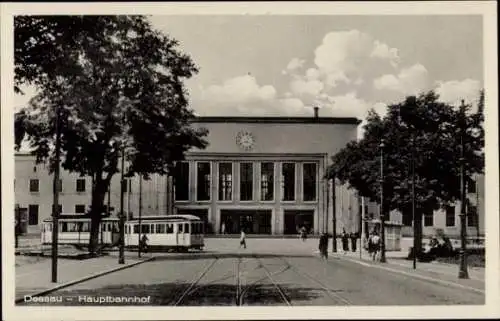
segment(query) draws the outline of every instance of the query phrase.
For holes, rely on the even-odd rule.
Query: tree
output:
[[[90,213],[91,223],[89,250],[92,254],[97,250],[98,228],[103,213],[104,197],[113,175],[119,172],[118,165],[122,152],[126,148],[127,176],[138,174],[146,178],[151,174],[166,174],[176,161],[182,160],[186,151],[193,147],[202,149],[206,147],[206,129],[192,129],[190,122],[194,116],[188,107],[187,92],[182,82],[198,71],[188,55],[181,53],[177,48],[178,42],[153,29],[147,19],[141,16],[98,16],[72,17],[49,16],[45,17],[20,17],[16,24],[16,45],[24,46],[29,43],[28,48],[16,48],[16,75],[21,82],[37,85],[39,91],[26,108],[16,115],[16,143],[18,149],[24,137],[28,138],[37,161],[54,163],[55,122],[59,119],[61,134],[62,168],[93,178]],[[47,62],[32,56],[33,52],[41,52],[47,48],[55,48],[55,57]],[[24,31],[34,29],[35,42],[20,39],[32,36]]]
[[[415,176],[416,226],[420,227],[423,213],[443,207],[460,199],[460,135],[461,125],[467,129],[464,136],[465,146],[465,161],[466,175],[469,180],[474,174],[484,172],[484,131],[482,125],[483,120],[484,98],[480,98],[478,112],[470,113],[470,106],[466,106],[467,114],[462,118],[459,109],[439,101],[439,97],[433,91],[417,96],[410,96],[400,103],[388,106],[388,113],[383,119],[373,111],[369,112],[363,140],[352,142],[332,157],[333,163],[328,170],[328,176],[337,178],[342,182],[347,183],[358,191],[360,195],[366,197],[375,202],[380,203],[380,143],[383,138],[385,142],[384,155],[384,208],[387,212],[391,210],[399,210],[405,215],[411,215],[412,194],[411,169],[411,161],[414,160]],[[482,91],[480,97],[484,97]]]

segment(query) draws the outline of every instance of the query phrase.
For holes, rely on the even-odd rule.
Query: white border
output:
[[[72,319],[76,320],[103,319],[113,320],[134,319],[233,319],[237,318],[266,319],[299,319],[364,318],[435,318],[492,317],[500,315],[500,309],[497,305],[500,300],[499,257],[499,230],[498,139],[497,132],[498,128],[497,19],[495,2],[475,2],[471,1],[453,2],[340,2],[336,3],[316,2],[269,3],[100,3],[49,3],[1,3],[1,19],[2,71],[1,88],[13,88],[13,59],[12,14],[111,14],[124,13],[147,14],[196,14],[200,15],[221,14],[266,14],[293,15],[297,14],[366,15],[384,14],[391,15],[453,14],[460,15],[483,15],[484,71],[484,85],[486,93],[486,145],[485,206],[488,210],[485,220],[487,256],[486,306],[463,306],[457,305],[420,308],[420,307],[312,307],[290,308],[283,307],[235,308],[191,308],[185,307],[173,309],[158,307],[145,308],[127,307],[89,307],[85,308],[49,307],[37,307],[21,308],[13,306],[14,288],[12,284],[13,265],[7,264],[2,265],[4,278],[3,286],[4,314],[6,319],[37,320]],[[14,198],[12,177],[4,173],[14,173],[13,144],[13,117],[11,108],[13,97],[13,91],[4,89],[1,96],[2,142],[2,207],[2,213],[14,213],[14,202],[5,201]],[[2,234],[2,257],[4,262],[13,262],[13,240],[13,230],[5,227]],[[3,227],[13,225],[13,216],[2,215]]]

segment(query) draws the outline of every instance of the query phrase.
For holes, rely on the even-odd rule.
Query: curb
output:
[[[152,261],[156,259],[156,257],[150,257],[150,258],[122,266],[117,267],[107,270],[95,273],[85,277],[64,283],[48,289],[37,292],[33,294],[28,295],[33,297],[40,296],[74,285],[80,283],[99,277],[115,272],[122,270],[144,263]],[[15,299],[15,304],[18,304],[24,302],[24,296]]]
[[[376,268],[411,277],[422,280],[429,281],[434,283],[438,283],[447,286],[452,286],[456,287],[475,292],[481,294],[485,295],[485,290],[483,290],[476,288],[449,281],[446,281],[426,276],[416,274],[391,268],[386,266],[382,266],[369,263],[350,258],[344,258],[345,260],[362,265]]]

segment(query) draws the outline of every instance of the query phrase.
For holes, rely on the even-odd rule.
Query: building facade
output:
[[[206,221],[208,233],[238,233],[243,228],[250,234],[296,234],[298,228],[304,226],[315,234],[325,231],[332,232],[334,212],[337,232],[357,232],[361,231],[362,202],[353,189],[339,185],[335,186],[335,212],[332,205],[333,190],[331,182],[327,182],[324,177],[327,168],[331,163],[331,157],[349,142],[357,139],[357,132],[360,121],[354,118],[341,118],[319,117],[316,110],[314,117],[197,117],[192,126],[208,128],[208,147],[202,151],[194,149],[188,152],[185,160],[176,164],[174,172],[169,176],[152,175],[149,180],[142,180],[137,177],[129,178],[125,187],[124,211],[131,217],[190,213],[196,215]],[[16,204],[27,211],[26,233],[39,233],[41,221],[51,216],[53,199],[53,177],[43,164],[36,164],[32,155],[17,153],[15,161],[15,192]],[[67,214],[81,215],[89,210],[92,181],[90,177],[84,177],[62,170],[59,187],[61,212]],[[449,235],[459,235],[459,205],[444,212],[436,211],[424,217],[424,234],[429,235],[437,228],[442,228]],[[469,219],[469,234],[484,234],[484,182],[480,176],[474,191],[470,190],[469,197],[478,214],[476,219]],[[105,202],[111,210],[111,215],[116,215],[120,209],[120,174],[113,177]],[[390,219],[403,224],[403,235],[412,235],[411,221],[403,221],[401,213],[393,212]],[[378,216],[378,205],[366,203],[364,210],[365,217]]]

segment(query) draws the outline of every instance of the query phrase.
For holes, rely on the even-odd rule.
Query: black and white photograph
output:
[[[115,319],[176,319],[188,317],[200,319],[300,317],[319,318],[381,317],[500,316],[499,295],[498,120],[496,2],[422,3],[416,1],[404,4],[352,3],[350,12],[343,3],[176,3],[93,5],[74,4],[2,5],[2,240],[4,305],[10,306],[10,318]],[[98,308],[96,315],[83,308]]]

